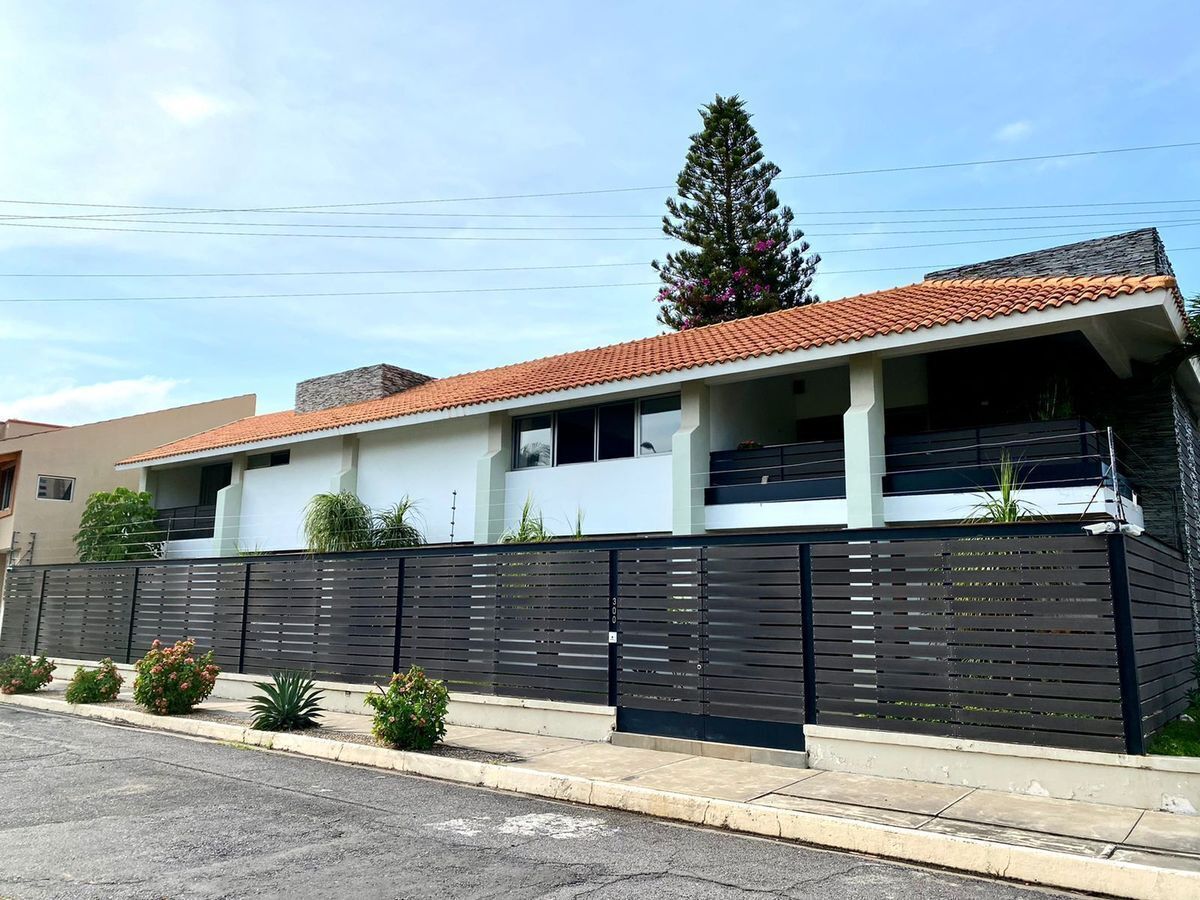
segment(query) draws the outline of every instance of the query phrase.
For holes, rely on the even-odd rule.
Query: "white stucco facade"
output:
[[[510,528],[519,520],[523,504],[529,496],[542,515],[546,528],[556,534],[568,535],[574,532],[577,514],[581,517],[583,533],[591,535],[668,532],[672,530],[672,454],[657,455],[509,471],[505,479],[505,522]]]
[[[419,526],[429,543],[474,541],[477,464],[487,449],[487,416],[474,416],[366,434],[360,438],[358,463],[357,494],[375,510],[390,506],[409,496],[416,505]]]
[[[336,437],[291,445],[289,464],[273,467],[247,470],[244,475],[238,530],[238,548],[245,551],[290,550],[303,548],[302,523],[305,509],[314,494],[328,491],[341,466],[341,442]]]

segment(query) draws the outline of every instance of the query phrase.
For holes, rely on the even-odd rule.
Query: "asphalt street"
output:
[[[1060,894],[664,822],[624,813],[581,807],[10,707],[0,707],[0,898],[215,898],[238,897],[341,898],[537,898],[611,900],[658,898],[821,898],[825,900],[949,898],[1034,899]]]

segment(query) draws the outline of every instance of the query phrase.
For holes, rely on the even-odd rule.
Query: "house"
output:
[[[255,411],[255,395],[246,395],[94,423],[68,427],[10,419],[0,423],[0,587],[8,565],[69,562],[76,559],[73,537],[77,531],[85,502],[92,493],[123,487],[138,488],[138,473],[114,471],[114,464],[131,454],[241,419]]]
[[[1126,521],[1178,546],[1200,547],[1200,472],[1195,410],[1200,409],[1199,370],[1189,363],[1172,378],[1150,378],[1155,361],[1178,344],[1187,327],[1182,298],[1158,233],[1147,229],[935,272],[915,284],[702,328],[439,379],[381,364],[299,383],[294,410],[247,418],[125,458],[117,468],[139,476],[165,514],[215,500],[211,527],[181,528],[167,547],[171,556],[229,555],[241,549],[281,550],[302,548],[301,521],[306,504],[316,492],[349,489],[375,507],[414,498],[429,542],[495,542],[531,499],[557,533],[614,534],[691,534],[738,529],[812,529],[960,521],[971,516],[1006,458],[1016,465],[1019,499],[1036,515],[1061,519]]]

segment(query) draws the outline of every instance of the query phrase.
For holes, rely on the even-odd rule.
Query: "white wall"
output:
[[[201,464],[184,467],[156,470],[153,493],[155,508],[164,509],[197,505],[199,501],[201,474]]]
[[[714,451],[735,449],[742,441],[753,440],[765,445],[794,442],[796,433],[793,394],[793,379],[790,375],[773,378],[719,384],[710,386],[710,447]]]
[[[279,550],[303,548],[302,523],[305,508],[315,494],[328,491],[341,463],[341,438],[330,438],[291,445],[289,465],[245,471],[238,544],[244,550]]]
[[[408,496],[417,504],[421,527],[427,541],[434,544],[451,540],[450,529],[452,493],[456,491],[454,542],[472,541],[474,536],[477,464],[487,451],[487,416],[472,416],[464,418],[367,433],[360,436],[359,454],[358,496],[374,509],[390,506]]]
[[[583,511],[583,533],[593,535],[635,533],[670,532],[672,527],[671,454],[509,471],[506,476],[505,515],[506,527],[514,527],[526,498],[532,496],[536,507],[540,508],[547,528],[557,534],[573,534],[577,511]]]

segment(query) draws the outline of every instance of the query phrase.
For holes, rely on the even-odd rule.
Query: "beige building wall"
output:
[[[75,561],[73,541],[86,500],[93,493],[123,486],[136,491],[139,486],[139,471],[115,471],[114,463],[131,455],[255,414],[256,396],[245,395],[100,422],[32,433],[28,423],[0,423],[0,427],[8,425],[0,439],[0,467],[15,457],[17,465],[13,499],[9,511],[0,513],[0,581],[8,564],[47,564]],[[40,475],[75,478],[74,492],[70,501],[39,499],[36,492]]]

